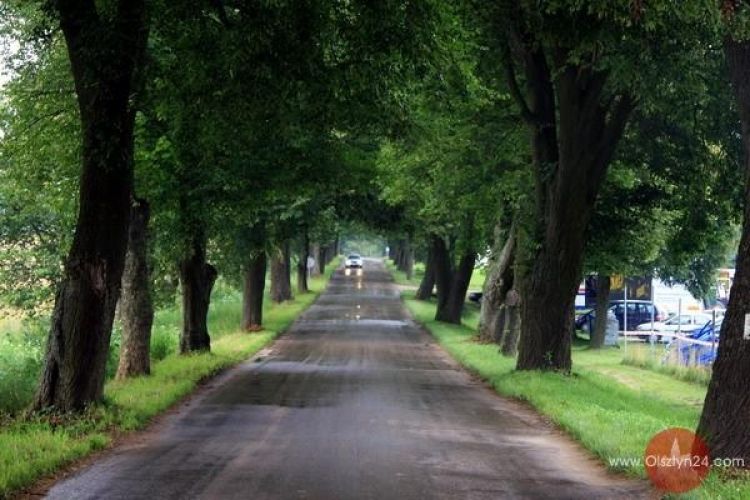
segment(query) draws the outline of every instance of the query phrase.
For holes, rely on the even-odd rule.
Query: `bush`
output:
[[[46,339],[46,329],[43,323],[30,320],[24,321],[18,320],[10,321],[6,320],[2,323],[0,331],[0,413],[15,413],[26,407],[33,397],[39,378],[42,364],[43,346]]]

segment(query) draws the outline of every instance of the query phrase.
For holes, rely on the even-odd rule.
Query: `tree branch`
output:
[[[520,109],[521,116],[528,125],[538,125],[539,120],[530,109],[522,92],[518,84],[513,61],[509,45],[506,39],[503,51],[503,63],[505,67],[507,81],[511,95],[517,103]]]
[[[588,174],[590,181],[588,189],[596,191],[603,180],[608,166],[613,156],[617,146],[623,134],[629,118],[637,103],[631,96],[626,94],[619,96],[610,111],[609,118],[604,126],[604,129],[596,146],[594,160],[589,168]]]

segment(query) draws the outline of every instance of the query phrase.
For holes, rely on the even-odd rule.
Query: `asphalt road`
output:
[[[526,407],[498,396],[457,366],[430,337],[409,319],[391,279],[379,261],[367,261],[361,276],[337,270],[325,294],[259,359],[245,363],[214,382],[212,386],[136,441],[119,448],[49,490],[50,498],[156,499],[161,498],[336,499],[515,498],[605,498],[648,497],[646,484],[612,477],[588,455]]]

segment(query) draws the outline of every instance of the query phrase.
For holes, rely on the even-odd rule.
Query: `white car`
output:
[[[361,269],[363,266],[363,261],[362,257],[358,254],[350,254],[345,260],[345,267],[349,269],[354,268]]]
[[[674,315],[668,318],[666,321],[653,323],[653,331],[667,332],[686,331],[690,331],[702,326],[709,322],[713,319],[711,314],[700,313],[696,314],[690,314]],[[636,330],[641,331],[652,331],[652,326],[651,321],[637,326]]]

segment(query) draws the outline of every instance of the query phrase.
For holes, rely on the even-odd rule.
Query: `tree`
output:
[[[115,308],[119,295],[126,250],[133,168],[132,164],[134,111],[129,103],[135,78],[145,50],[147,31],[145,0],[119,1],[114,13],[100,11],[93,1],[60,1],[54,4],[67,45],[78,100],[82,132],[82,168],[78,219],[72,246],[65,264],[64,278],[57,292],[41,383],[33,406],[38,409],[53,406],[61,410],[76,410],[102,398],[105,365]]]
[[[479,326],[479,335],[482,340],[502,343],[509,321],[508,315],[516,315],[517,307],[510,309],[505,306],[506,298],[513,288],[515,283],[514,271],[516,247],[516,228],[512,226],[507,231],[503,231],[501,227],[496,227],[495,244],[483,289]],[[508,339],[508,352],[515,353],[516,340]]]
[[[498,199],[505,198],[505,181],[516,167],[515,126],[510,120],[509,105],[506,96],[487,87],[478,79],[476,55],[482,50],[470,33],[459,22],[452,44],[447,48],[448,54],[438,67],[434,68],[435,76],[413,90],[412,104],[414,124],[400,140],[384,141],[379,159],[381,172],[380,179],[384,199],[394,207],[403,207],[404,219],[410,225],[402,224],[398,235],[409,234],[411,239],[426,241],[429,264],[419,296],[429,298],[432,292],[432,278],[437,288],[436,319],[453,323],[460,323],[467,290],[478,251],[486,248],[497,217]],[[397,259],[404,254],[405,244],[391,245]]]
[[[148,223],[150,216],[149,204],[143,200],[134,199],[131,210],[128,244],[122,282],[122,293],[119,306],[122,325],[122,341],[119,362],[116,377],[120,379],[134,376],[150,374],[150,347],[151,331],[154,315],[154,309],[151,292],[151,279],[149,265],[150,255],[148,245]]]
[[[728,70],[741,125],[744,160],[743,168],[745,179],[744,207],[742,233],[737,255],[736,270],[727,310],[720,332],[718,351],[697,432],[706,441],[713,457],[750,459],[750,430],[745,423],[750,410],[750,400],[747,396],[746,380],[750,373],[750,344],[746,339],[747,312],[750,308],[750,41],[747,36],[746,22],[749,11],[744,2],[724,2],[725,20],[728,25],[729,35],[725,38],[724,47]]]
[[[519,253],[517,269],[521,295],[521,334],[517,368],[569,371],[571,367],[570,342],[572,334],[574,299],[582,274],[586,232],[604,179],[633,109],[647,100],[652,91],[677,80],[668,77],[669,69],[682,68],[680,63],[688,54],[705,49],[685,25],[698,19],[693,8],[684,16],[678,16],[674,9],[633,9],[604,2],[579,3],[562,1],[545,4],[503,2],[493,14],[495,38],[503,49],[507,86],[528,129],[533,161],[534,189],[533,203],[523,209],[519,227]],[[662,62],[666,58],[674,58],[666,72]],[[578,26],[576,30],[560,29],[572,25]]]

